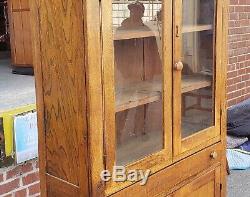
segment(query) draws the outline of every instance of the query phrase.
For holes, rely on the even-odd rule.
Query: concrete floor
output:
[[[11,73],[10,62],[10,60],[0,60],[0,113],[9,109],[12,109],[17,107],[35,103],[35,89],[34,78],[33,76],[15,75]]]
[[[248,170],[232,170],[230,175],[228,177],[228,197],[250,197],[250,169]]]

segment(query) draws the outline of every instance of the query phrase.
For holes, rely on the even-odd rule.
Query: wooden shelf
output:
[[[161,87],[161,83],[158,79],[157,81],[146,81],[138,83],[135,86],[134,84],[129,87],[125,88],[119,88],[116,92],[116,112],[124,111],[124,110],[133,108],[142,105],[158,101],[161,99],[161,93],[162,89]]]
[[[213,26],[211,25],[187,25],[189,26],[184,26],[182,30],[182,33],[186,33],[197,32],[211,30],[213,29]]]
[[[196,90],[207,87],[211,86],[212,84],[211,80],[207,77],[203,75],[199,75],[193,76],[184,75],[183,77],[182,75],[182,93],[190,92],[191,91]]]
[[[116,112],[118,112],[133,108],[138,106],[147,104],[161,100],[162,96],[161,92],[162,92],[162,85],[160,80],[155,80],[153,81],[145,81],[138,83],[135,86],[134,84],[129,86],[130,87],[122,88],[118,88],[116,92]],[[196,75],[198,76],[183,76],[182,79],[182,93],[184,93],[203,88],[211,86],[211,81],[207,78],[204,76]]]
[[[159,34],[154,32],[147,29],[137,29],[135,30],[117,30],[115,34],[114,35],[114,40],[125,40],[129,39],[142,38],[153,37],[159,35]]]
[[[132,30],[113,30],[116,32],[113,34],[114,38],[112,38],[116,41],[120,40],[124,40],[140,38],[155,37],[159,36],[159,33],[158,28],[156,25],[152,26],[151,24],[150,28],[144,28]],[[210,25],[191,25],[189,26],[184,26],[182,30],[182,33],[186,33],[203,31],[212,30],[214,26]]]

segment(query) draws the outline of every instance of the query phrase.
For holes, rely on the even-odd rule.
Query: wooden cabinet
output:
[[[31,35],[30,14],[29,0],[8,0],[9,16],[9,29],[10,33],[11,49],[11,61],[13,66],[16,67],[32,67],[33,63],[32,58],[32,52]]]
[[[46,1],[32,1],[32,25],[35,57],[39,126],[41,187],[43,196],[135,196],[139,197],[152,196],[225,196],[226,179],[225,154],[226,113],[225,87],[227,54],[226,50],[227,36],[227,1],[219,0],[189,0],[163,1],[159,0],[149,1],[126,1],[114,0],[102,1],[94,0],[81,2],[72,0],[60,1],[50,4]],[[102,176],[104,171],[114,174],[114,166],[123,166],[128,173],[135,170],[150,171],[149,177],[145,185],[141,185],[141,179],[134,175],[133,179],[118,181],[111,178],[105,181]]]
[[[220,168],[216,168],[216,169],[201,175],[201,176],[193,180],[189,183],[178,190],[173,194],[173,197],[204,197],[202,196],[211,197],[220,197],[221,195],[220,189],[221,185],[220,176]]]

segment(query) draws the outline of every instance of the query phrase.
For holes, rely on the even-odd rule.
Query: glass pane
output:
[[[214,66],[214,43],[215,39],[214,28],[214,18],[215,4],[213,0],[183,0],[183,12],[182,47],[183,45],[182,51],[184,67],[182,73],[182,137],[184,138],[214,125],[214,75],[215,71]]]
[[[116,163],[118,165],[125,165],[143,158],[162,149],[164,145],[163,140],[162,94],[162,59],[161,55],[162,51],[161,40],[161,10],[162,4],[160,0],[150,1],[137,1],[113,0],[112,5],[113,13],[113,27],[115,66],[115,85],[116,115]]]

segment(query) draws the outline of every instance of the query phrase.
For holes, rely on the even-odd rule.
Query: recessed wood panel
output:
[[[63,180],[58,179],[55,177],[48,175],[47,176],[47,195],[53,197],[70,197],[74,196],[75,197],[79,196],[79,187],[73,185],[63,181]]]
[[[43,0],[39,4],[40,47],[41,69],[36,72],[42,72],[42,83],[44,107],[44,120],[45,130],[39,132],[45,132],[45,137],[46,173],[76,186],[80,186],[82,196],[88,196],[87,161],[87,133],[86,110],[85,70],[83,19],[83,6],[81,1],[58,1],[53,3]]]

